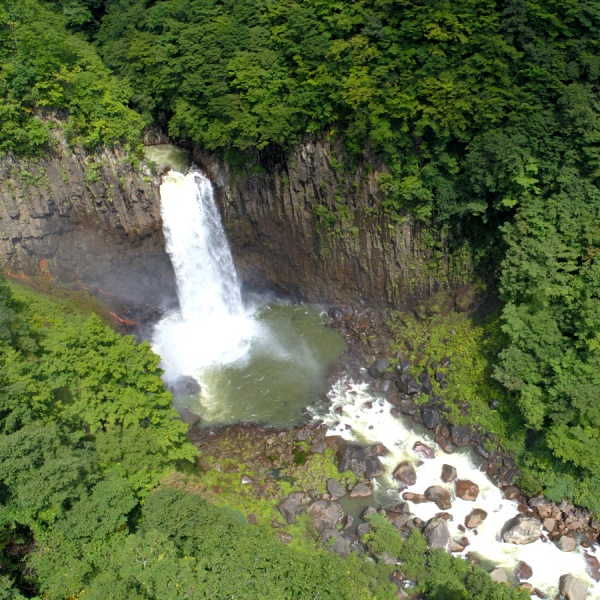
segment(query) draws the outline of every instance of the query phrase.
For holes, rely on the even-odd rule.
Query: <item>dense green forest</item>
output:
[[[242,512],[210,504],[198,494],[193,463],[197,452],[185,436],[187,428],[172,407],[172,397],[162,384],[157,356],[145,345],[111,331],[97,316],[80,313],[69,302],[58,301],[20,287],[13,290],[0,278],[0,538],[0,599],[34,598],[149,599],[209,598],[388,599],[398,597],[388,577],[398,568],[416,581],[423,598],[514,600],[526,598],[526,593],[492,581],[482,569],[440,551],[428,551],[424,537],[416,530],[407,542],[387,519],[374,515],[366,545],[376,562],[354,555],[343,559],[320,547],[309,529],[288,547],[276,537],[268,522],[250,525]],[[179,482],[187,480],[191,491],[169,479],[178,470]],[[390,556],[402,561],[402,566],[388,565]]]
[[[448,1],[366,0],[362,2],[309,0],[4,0],[0,5],[0,151],[29,154],[42,151],[51,141],[51,127],[64,127],[71,141],[92,147],[119,141],[134,146],[145,123],[156,123],[181,140],[234,157],[241,152],[274,147],[286,148],[309,134],[342,139],[349,164],[362,153],[383,157],[390,172],[381,178],[382,210],[391,218],[408,213],[433,227],[458,226],[481,272],[492,272],[502,305],[503,346],[496,359],[495,376],[509,392],[505,401],[519,414],[523,439],[520,465],[526,469],[525,488],[533,494],[542,490],[553,499],[569,498],[600,513],[600,203],[600,4],[594,0],[486,0]]]

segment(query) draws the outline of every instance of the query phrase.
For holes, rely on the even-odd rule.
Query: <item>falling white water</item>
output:
[[[165,317],[156,327],[153,340],[155,349],[162,357],[167,381],[182,375],[196,376],[198,370],[213,364],[223,365],[244,359],[251,340],[259,331],[260,325],[245,312],[235,269],[218,210],[214,201],[212,185],[208,179],[198,171],[192,171],[185,175],[172,171],[164,177],[161,187],[161,208],[167,251],[174,267],[181,310]]]
[[[562,552],[551,542],[545,543],[539,540],[531,544],[520,546],[501,542],[501,533],[505,523],[517,514],[517,504],[504,498],[501,492],[478,467],[477,462],[468,449],[452,454],[444,454],[426,432],[419,434],[404,423],[403,419],[392,414],[392,405],[384,399],[373,396],[366,384],[357,384],[342,378],[333,387],[330,393],[331,405],[325,414],[316,412],[315,417],[324,421],[332,435],[339,435],[348,440],[366,444],[382,442],[391,453],[381,458],[389,475],[400,462],[409,460],[417,470],[417,483],[405,490],[422,494],[430,485],[440,485],[453,494],[451,518],[448,523],[452,536],[458,538],[466,536],[470,542],[465,551],[473,553],[506,570],[510,578],[516,564],[521,559],[533,568],[533,576],[527,581],[553,599],[557,594],[560,575],[572,574],[589,585],[588,599],[600,599],[600,584],[593,581],[586,572],[585,560],[580,549],[569,553]],[[442,464],[448,464],[457,468],[458,478],[471,480],[479,486],[480,493],[475,503],[454,497],[454,483],[441,482]],[[400,483],[385,475],[375,482],[375,495],[378,502],[384,506],[394,504],[402,500],[398,488]],[[487,519],[474,531],[460,532],[458,526],[474,508],[483,508],[488,514]],[[425,521],[441,512],[434,503],[410,504],[411,512]],[[421,440],[436,452],[433,460],[424,460],[411,449],[417,440]]]
[[[279,426],[291,426],[302,420],[304,407],[319,395],[328,368],[343,351],[344,341],[337,331],[325,328],[319,311],[310,307],[280,303],[244,309],[233,261],[209,180],[196,170],[185,175],[172,171],[163,180],[161,187],[161,209],[167,249],[175,272],[180,308],[165,317],[156,325],[152,341],[154,349],[161,357],[167,383],[173,383],[181,376],[191,376],[201,385],[201,393],[177,399],[179,410],[199,415],[205,425],[249,421]]]

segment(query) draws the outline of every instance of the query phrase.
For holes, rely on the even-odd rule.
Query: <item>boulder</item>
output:
[[[455,492],[457,497],[467,501],[475,501],[479,494],[479,489],[478,485],[473,482],[469,480],[462,480],[460,479],[455,481]]]
[[[416,485],[415,484],[417,480],[417,476],[415,468],[408,462],[404,461],[397,466],[394,470],[392,475],[396,479],[402,482],[408,486]]]
[[[450,438],[453,443],[460,447],[465,446],[469,444],[471,440],[468,428],[465,426],[460,425],[450,427]]]
[[[385,358],[378,358],[369,369],[369,373],[372,377],[377,378],[382,377],[387,371],[389,367],[389,361]]]
[[[440,510],[446,510],[452,508],[451,497],[450,492],[441,486],[435,485],[427,488],[424,494],[428,501],[433,502],[437,505]]]
[[[547,530],[545,531],[551,532],[555,529],[556,523],[556,519],[551,517],[548,517],[543,520],[543,528]]]
[[[476,508],[467,515],[464,522],[466,528],[471,529],[478,527],[487,517],[488,515],[486,511],[480,508]]]
[[[362,483],[358,483],[350,490],[349,495],[350,498],[361,498],[370,497],[372,494],[372,490],[366,484]]]
[[[348,553],[348,541],[342,536],[340,532],[331,528],[323,530],[320,536],[321,541],[324,546],[336,554],[342,556],[346,556]]]
[[[280,512],[286,521],[291,524],[295,522],[297,516],[306,511],[306,506],[301,505],[305,497],[302,492],[291,492],[284,500],[279,503],[277,507]]]
[[[465,537],[463,537],[458,540],[452,540],[450,547],[450,552],[455,553],[459,553],[463,552],[465,548],[469,545],[469,540]]]
[[[392,519],[391,520],[392,524],[400,531],[409,531],[413,529],[415,525],[412,516],[407,514],[403,514]]]
[[[360,524],[359,524],[356,530],[356,533],[360,536],[366,535],[366,534],[370,533],[371,529],[370,524],[368,523],[362,523]]]
[[[571,552],[576,549],[577,544],[576,540],[572,537],[567,535],[559,535],[554,541],[556,545],[561,551],[566,552]]]
[[[477,444],[474,448],[476,453],[480,456],[486,460],[490,458],[490,454],[481,444]]]
[[[377,509],[373,506],[368,506],[361,514],[361,518],[365,521],[369,521],[370,517],[378,513]]]
[[[427,395],[431,395],[433,390],[432,389],[432,384],[430,376],[427,371],[423,371],[418,377],[421,384],[421,389],[423,393]]]
[[[447,483],[453,481],[457,478],[457,472],[456,468],[447,464],[442,465],[442,470],[441,477],[442,481]]]
[[[417,453],[421,458],[426,459],[431,459],[435,458],[435,454],[434,450],[426,445],[420,441],[416,441],[413,447],[413,451]]]
[[[411,416],[416,414],[417,410],[413,400],[409,397],[405,397],[400,400],[399,405],[399,409],[402,414],[409,415]]]
[[[306,428],[302,428],[297,432],[296,436],[296,440],[299,441],[308,441],[312,434],[310,430]]]
[[[403,499],[409,502],[412,502],[416,504],[419,504],[428,502],[428,499],[423,495],[409,492],[405,492],[401,495]]]
[[[519,514],[506,523],[502,537],[505,542],[520,545],[529,544],[539,539],[541,532],[541,522],[529,515]]]
[[[400,359],[396,368],[399,373],[407,373],[411,365],[411,363],[409,359],[404,356],[403,355]]]
[[[515,577],[520,581],[528,579],[532,577],[533,573],[532,567],[524,561],[518,561],[518,562],[515,568]]]
[[[324,441],[318,441],[320,442],[316,442],[311,445],[310,450],[313,454],[324,454],[327,448],[326,442]]]
[[[520,494],[520,493],[519,489],[515,486],[514,485],[510,485],[503,489],[503,491],[504,497],[509,500],[513,500],[518,498]]]
[[[369,454],[379,457],[381,456],[385,456],[390,453],[388,449],[384,444],[380,443],[374,443],[369,449]]]
[[[407,395],[414,395],[420,393],[421,389],[420,385],[414,377],[409,373],[406,372],[401,374],[399,379],[397,381],[397,386],[400,392]]]
[[[381,461],[377,456],[371,455],[367,455],[365,458],[365,477],[369,479],[378,477],[384,474],[385,470],[383,465]]]
[[[423,405],[420,409],[421,418],[423,423],[428,429],[434,429],[438,427],[440,423],[440,417],[439,410],[437,407],[429,405]]]
[[[320,532],[324,531],[326,529],[334,529],[341,520],[343,515],[342,507],[339,503],[331,501],[318,500],[311,505],[308,510],[313,520],[316,529]]]
[[[173,394],[176,399],[191,397],[201,393],[201,387],[196,379],[190,376],[181,376],[176,378],[174,382],[167,386],[167,387]]]
[[[410,514],[410,508],[407,502],[400,502],[400,503],[387,507],[385,511],[391,521],[395,517],[401,514]]]
[[[345,491],[337,480],[331,477],[327,482],[327,490],[330,495],[333,499],[338,499],[345,495]]]
[[[449,454],[453,453],[455,450],[455,446],[447,438],[440,434],[436,435],[434,440],[442,450],[444,453]]]
[[[586,570],[592,579],[597,582],[600,581],[600,561],[596,557],[584,552],[584,556],[586,563]]]
[[[499,567],[490,572],[490,578],[494,581],[500,583],[509,583],[508,576],[503,568]]]
[[[429,547],[433,549],[443,549],[449,552],[452,542],[452,540],[446,520],[436,517],[435,517],[428,522],[423,531]]]
[[[343,472],[344,471],[349,470],[358,477],[361,478],[365,476],[366,469],[365,454],[363,448],[357,445],[348,444],[342,447],[338,452],[337,457],[338,455],[339,470]]]
[[[559,593],[568,600],[585,600],[587,595],[588,587],[586,584],[577,578],[569,574],[560,576],[559,585]]]

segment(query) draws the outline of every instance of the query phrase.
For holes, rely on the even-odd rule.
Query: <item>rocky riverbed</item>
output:
[[[527,499],[514,483],[520,473],[511,456],[499,448],[493,436],[472,425],[450,425],[447,408],[433,390],[443,388],[452,356],[444,357],[438,365],[422,358],[418,375],[414,375],[414,362],[401,355],[394,369],[385,355],[392,333],[385,314],[366,308],[333,307],[328,311],[334,326],[342,330],[349,344],[345,370],[331,374],[332,394],[311,412],[312,421],[304,427],[281,431],[252,426],[236,426],[214,430],[195,428],[191,436],[204,456],[213,457],[199,466],[208,473],[230,469],[246,492],[277,505],[279,516],[270,522],[285,542],[290,540],[285,527],[307,514],[322,542],[339,554],[363,550],[364,535],[370,531],[369,518],[374,512],[384,516],[406,537],[414,527],[423,532],[429,545],[482,564],[495,580],[525,589],[535,597],[553,597],[558,593],[570,600],[599,597],[600,563],[597,557],[600,525],[589,513],[565,501],[557,505],[540,496]],[[389,422],[402,423],[409,436],[390,437]],[[203,491],[217,501],[224,491],[218,482]],[[452,299],[454,309],[468,303],[464,296]],[[547,565],[558,556],[561,567],[552,571]],[[499,547],[501,552],[485,552],[486,543]],[[329,457],[334,461],[337,473],[325,467]],[[290,494],[281,484],[282,480],[292,485]],[[324,458],[315,469],[314,456]],[[399,590],[409,583],[399,578]],[[258,517],[249,512],[250,521]]]

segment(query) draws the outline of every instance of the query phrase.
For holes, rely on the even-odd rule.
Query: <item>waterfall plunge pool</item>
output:
[[[152,342],[155,350],[161,357],[167,385],[183,377],[191,377],[201,385],[201,392],[177,398],[175,404],[181,413],[197,414],[204,425],[250,422],[279,427],[294,426],[306,418],[305,409],[326,393],[326,376],[344,351],[345,343],[339,332],[326,326],[326,318],[317,307],[278,302],[256,300],[250,305],[244,303],[230,251],[209,180],[197,170],[187,170],[187,156],[167,145],[147,148],[146,155],[159,166],[173,169],[163,177],[161,188],[161,213],[167,248],[175,272],[180,309],[164,317],[155,327]]]
[[[204,325],[184,322],[178,313],[171,314],[158,325],[154,339],[155,348],[162,356],[167,382],[182,374],[191,375],[201,384],[200,394],[177,398],[174,406],[182,413],[189,412],[201,416],[201,424],[212,425],[251,422],[283,428],[296,425],[306,419],[305,409],[328,392],[326,377],[344,350],[345,342],[338,332],[326,326],[323,314],[314,306],[278,302],[260,305],[247,311],[247,318],[251,323],[247,330],[248,337],[242,337],[234,347],[230,361],[218,350],[214,352],[202,348],[206,340]],[[227,323],[217,323],[212,333],[218,345],[227,346]],[[182,364],[186,367],[183,374],[178,371]]]

